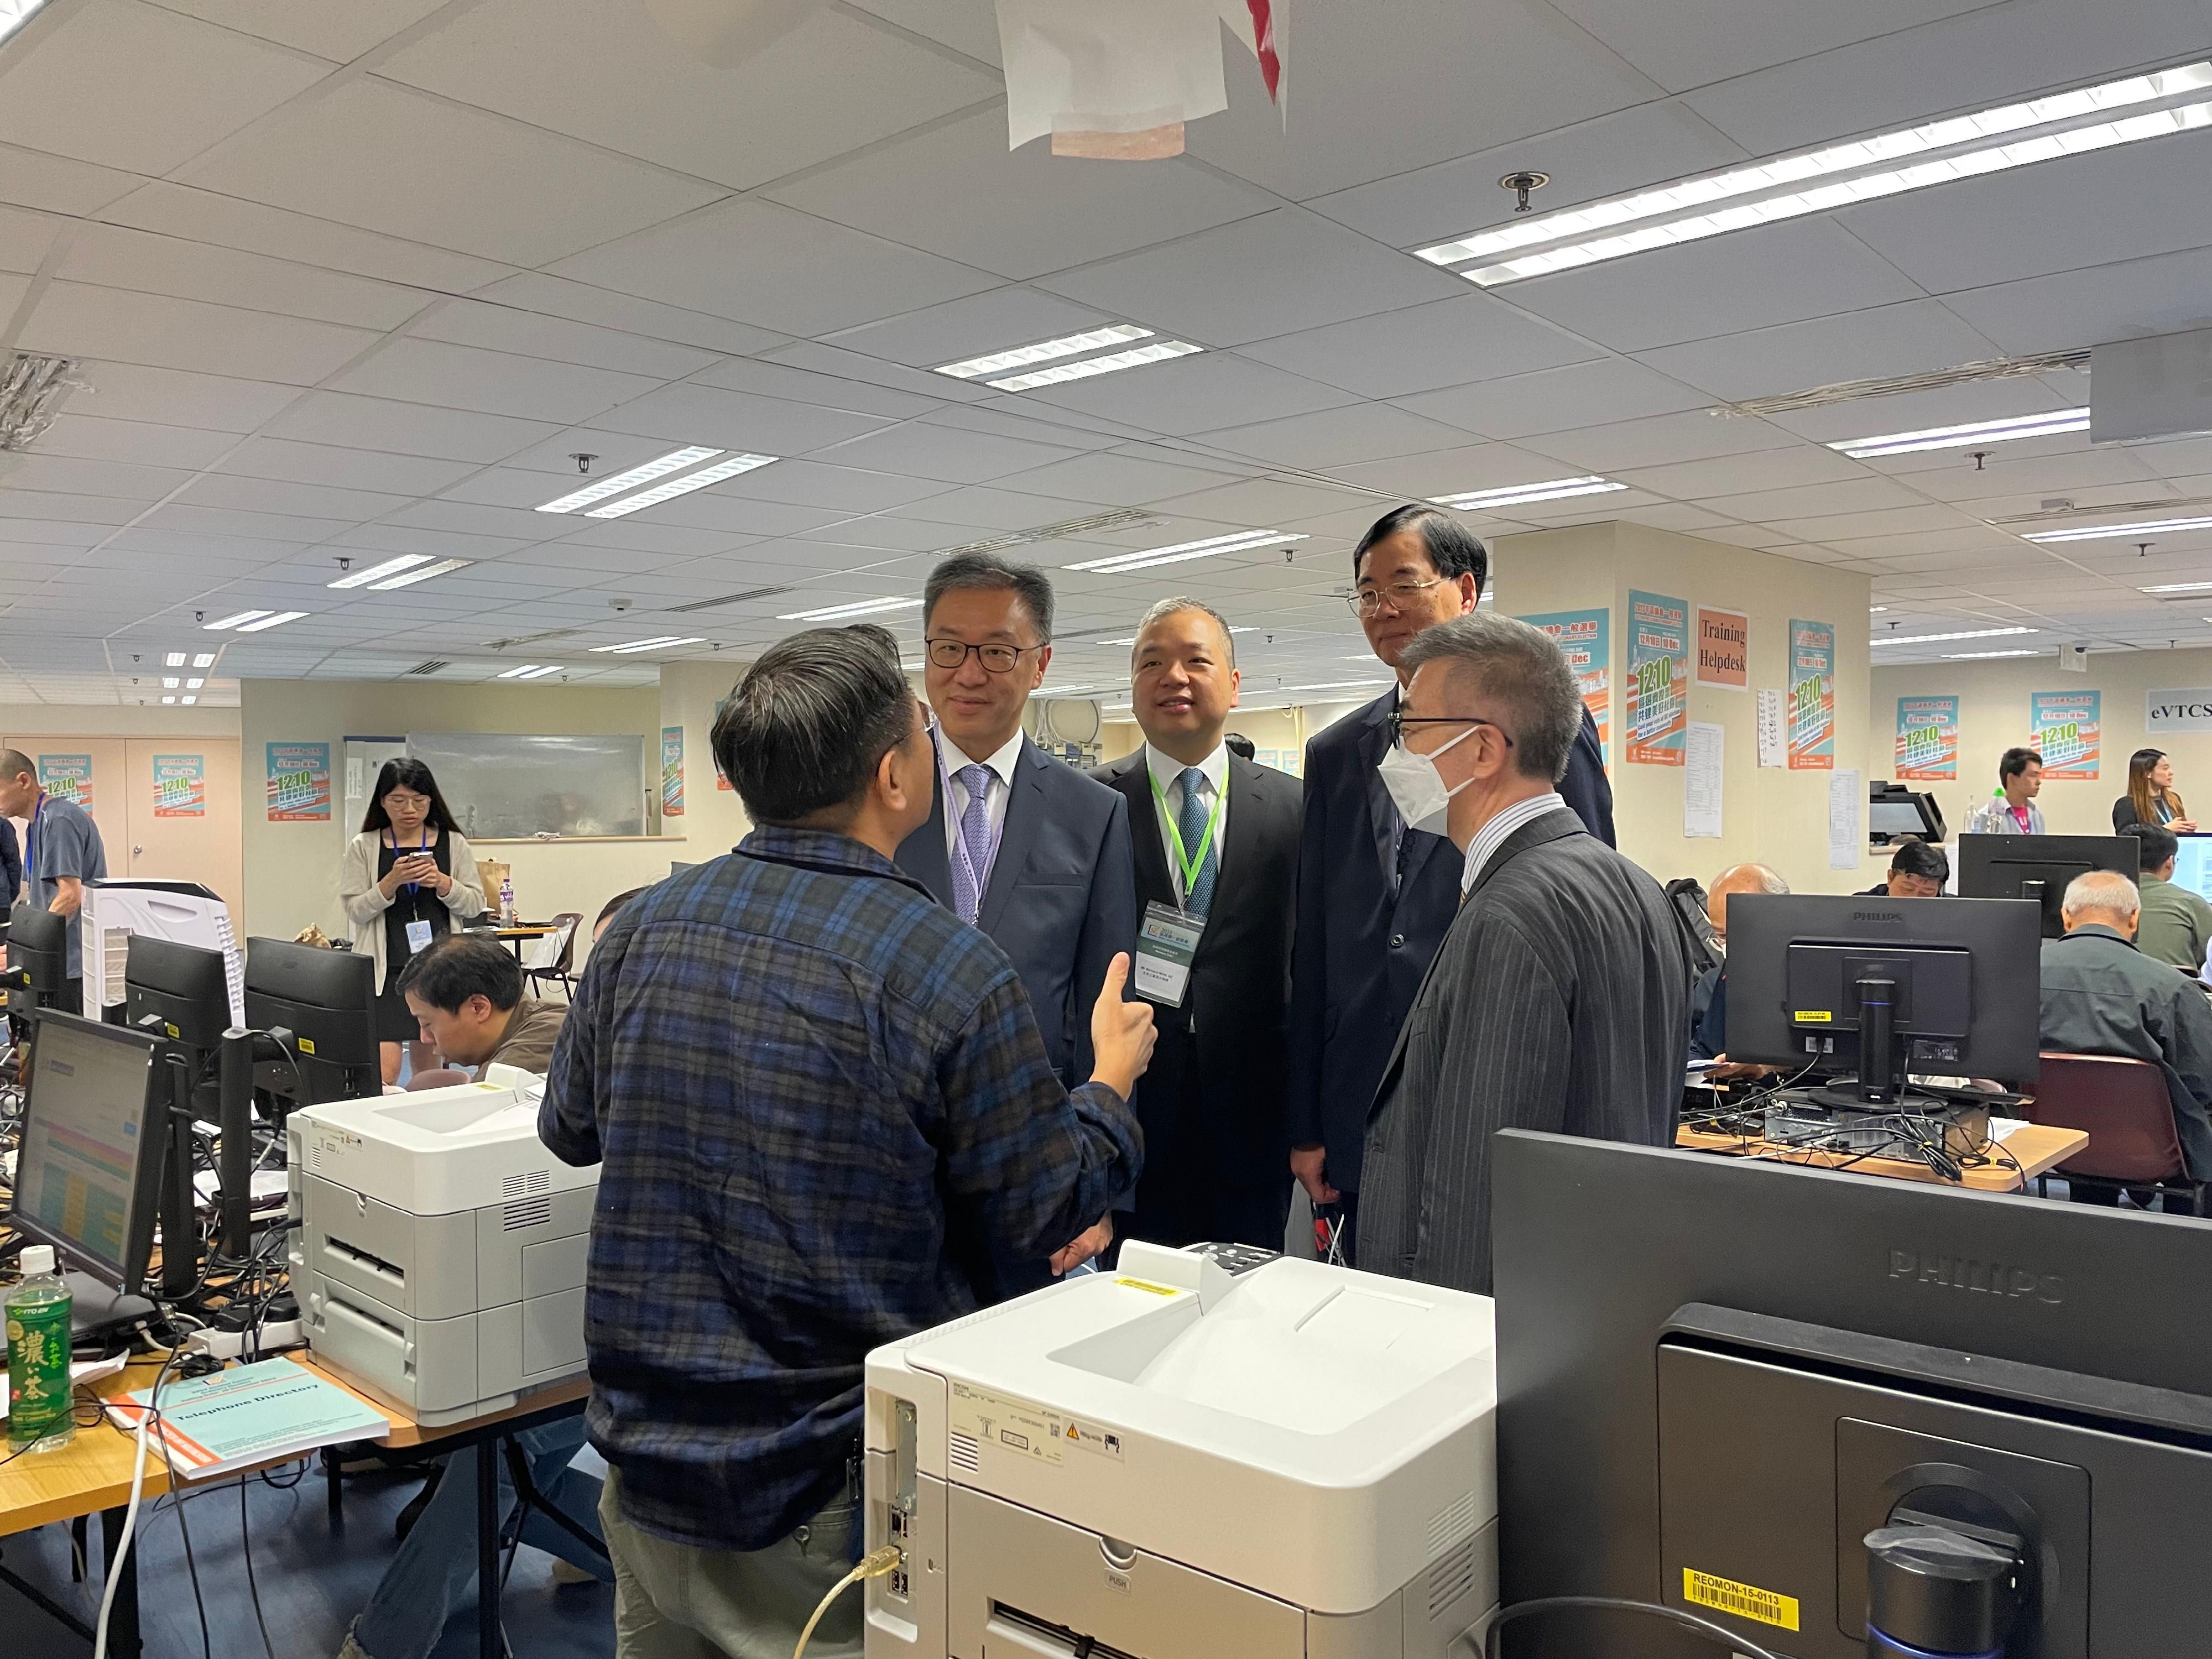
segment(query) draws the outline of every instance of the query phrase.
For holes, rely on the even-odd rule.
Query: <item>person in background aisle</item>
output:
[[[1253,740],[1240,732],[1224,732],[1222,742],[1229,752],[1248,761],[1255,761],[1257,750]]]
[[[1898,844],[1884,882],[1863,891],[1862,896],[1879,896],[1899,898],[1926,898],[1941,896],[1950,875],[1950,862],[1942,849],[1916,838],[1909,838]]]
[[[1672,1142],[1680,1110],[1688,1038],[1689,963],[1683,935],[1657,882],[1589,834],[1558,793],[1584,710],[1576,678],[1558,644],[1539,629],[1510,617],[1477,612],[1435,625],[1407,645],[1401,663],[1413,672],[1403,711],[1393,720],[1403,748],[1386,762],[1385,781],[1404,817],[1419,823],[1439,811],[1463,856],[1462,900],[1395,1044],[1368,1120],[1358,1265],[1364,1270],[1487,1295],[1492,1288],[1490,1151],[1494,1131],[1512,1127],[1660,1146]]]
[[[987,935],[956,918],[891,859],[930,813],[937,761],[930,733],[887,630],[866,625],[799,632],[762,653],[715,721],[713,752],[756,828],[732,854],[672,876],[627,905],[591,954],[555,1059],[538,1132],[555,1154],[575,1164],[605,1159],[592,1224],[586,1319],[592,1442],[611,1467],[599,1513],[616,1567],[617,1659],[789,1653],[808,1614],[857,1559],[864,1362],[870,1350],[981,1307],[993,1256],[1073,1258],[1072,1240],[1127,1196],[1141,1169],[1141,1132],[1125,1103],[1152,1048],[1150,1008],[1122,1000],[1129,959],[1112,960],[1092,1012],[1093,1079],[1070,1092],[1059,1083],[1013,963]],[[830,1607],[809,1651],[817,1659],[859,1659],[862,1597]]]
[[[1401,653],[1425,628],[1475,611],[1489,572],[1485,544],[1446,512],[1412,504],[1382,515],[1352,552],[1356,591],[1351,601],[1375,655],[1397,676],[1394,688],[1317,735],[1307,746],[1288,1068],[1291,1171],[1317,1208],[1336,1207],[1338,1238],[1348,1254],[1356,1224],[1365,1112],[1415,990],[1458,906],[1462,856],[1438,822],[1408,827],[1393,805],[1377,769],[1391,744],[1389,723],[1411,677]],[[1595,838],[1613,846],[1612,795],[1594,720],[1584,712],[1559,792]]]
[[[2033,802],[2041,787],[2043,759],[2039,752],[2025,747],[2013,747],[2003,751],[1999,766],[2000,794],[1980,805],[1970,816],[1965,834],[2039,835],[2045,833],[2043,816]]]
[[[25,902],[67,918],[65,977],[60,1008],[73,1014],[82,1008],[81,929],[74,923],[82,906],[85,883],[108,875],[101,834],[90,815],[70,801],[50,796],[39,781],[34,761],[18,750],[0,750],[0,817],[27,819],[27,830],[22,858]]]
[[[1117,1218],[1120,1234],[1176,1246],[1214,1240],[1281,1249],[1287,1211],[1285,1033],[1302,811],[1298,781],[1231,753],[1222,730],[1240,684],[1227,622],[1198,600],[1177,597],[1156,603],[1139,622],[1132,653],[1132,706],[1146,742],[1136,751],[1091,774],[1122,795],[1134,830],[1135,901],[1140,913],[1200,930],[1184,986],[1154,998],[1158,1047],[1132,1103],[1145,1132],[1146,1170],[1132,1209]]]
[[[2179,793],[2172,788],[2173,771],[2170,757],[2163,750],[2149,748],[2136,750],[2130,758],[2127,793],[2114,802],[2112,814],[2115,834],[2130,834],[2129,825],[2142,823],[2165,829],[2177,835],[2197,833],[2197,825],[2188,815]]]
[[[1692,989],[1690,1058],[1719,1062],[1711,1074],[1716,1081],[1730,1081],[1768,1074],[1771,1067],[1729,1061],[1726,1053],[1727,1006],[1726,959],[1703,973]],[[1729,899],[1738,893],[1787,894],[1790,890],[1785,879],[1771,867],[1755,862],[1732,866],[1715,878],[1706,899],[1706,913],[1716,932],[1726,941]]]
[[[424,1489],[401,1513],[401,1546],[366,1607],[349,1629],[338,1659],[428,1659],[450,1618],[475,1583],[476,1449],[468,1447],[434,1468]],[[402,989],[419,1012],[441,1011],[447,999],[458,1005],[446,1018],[467,1020],[471,1028],[454,1039],[463,1049],[481,1049],[488,1024],[472,1005],[520,1006],[520,969],[510,953],[491,940],[452,937],[408,964]],[[569,1467],[587,1437],[581,1414],[522,1431],[516,1437],[538,1492],[591,1535],[602,1538],[598,1514],[603,1483]],[[611,1562],[532,1507],[522,1526],[519,1540],[553,1555],[556,1583],[611,1581]],[[544,1074],[566,1011],[557,1005],[537,1004],[549,1012],[515,1031],[509,1044],[500,1042],[468,1064],[510,1063]],[[595,944],[623,907],[646,890],[635,888],[608,901],[593,926]],[[513,1484],[503,1464],[499,1472],[499,1509],[505,1514],[514,1504]],[[462,1058],[442,1037],[440,1048],[448,1060]],[[541,1035],[547,1048],[543,1060],[537,1050]]]
[[[0,814],[0,896],[4,896],[4,902],[0,902],[0,910],[11,908],[21,895],[24,878],[24,872],[19,843],[12,820]]]
[[[2194,979],[2202,973],[2212,943],[2212,903],[2172,880],[2179,852],[2179,839],[2168,830],[2136,822],[2120,830],[2138,839],[2140,863],[2140,921],[2134,943],[2142,955],[2179,969]]]
[[[378,775],[360,832],[349,842],[342,857],[338,895],[354,933],[355,948],[369,955],[374,967],[376,1022],[385,1084],[399,1081],[403,1045],[410,1046],[413,1069],[428,1069],[433,1051],[420,1040],[419,1025],[399,988],[399,978],[410,959],[452,929],[453,921],[483,915],[487,908],[472,854],[427,765],[413,758],[385,762]]]
[[[448,1065],[479,1068],[500,1063],[543,1076],[549,1066],[566,1011],[562,1005],[525,996],[522,969],[513,955],[492,938],[449,933],[410,960],[400,974],[399,988],[419,1026],[422,1039]]]
[[[2069,882],[2061,903],[2065,935],[2040,945],[2040,1042],[2046,1052],[2135,1057],[2161,1067],[2188,1172],[2196,1182],[2212,1180],[2212,1005],[2189,980],[2142,954],[2135,944],[2142,907],[2136,885],[2113,872],[2090,872]],[[2117,1193],[2069,1186],[2074,1201],[2114,1205]]]
[[[933,568],[924,587],[925,689],[937,720],[938,773],[929,818],[899,846],[896,861],[963,921],[977,927],[1005,950],[1021,977],[1048,1054],[1065,1085],[1091,1072],[1086,1019],[1113,956],[1136,949],[1137,924],[1129,817],[1121,795],[1047,755],[1023,732],[1024,710],[1050,664],[1054,592],[1040,568],[981,553],[947,556]],[[1002,1295],[1021,1294],[1049,1282],[1038,1263],[1006,1263]],[[1110,1222],[1102,1216],[1091,1247],[1094,1255],[1110,1241]]]

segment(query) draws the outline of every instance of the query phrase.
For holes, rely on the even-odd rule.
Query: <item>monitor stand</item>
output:
[[[63,1276],[73,1298],[71,1318],[73,1346],[121,1334],[131,1328],[157,1315],[156,1304],[143,1297],[124,1293],[81,1272],[69,1272]]]

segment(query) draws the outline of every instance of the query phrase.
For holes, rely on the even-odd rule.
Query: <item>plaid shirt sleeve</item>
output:
[[[599,961],[601,949],[616,942],[611,930],[601,941],[576,989],[553,1054],[539,1114],[538,1131],[541,1142],[560,1159],[575,1167],[598,1164],[602,1158],[595,1101],[595,1036],[605,975],[590,971]]]

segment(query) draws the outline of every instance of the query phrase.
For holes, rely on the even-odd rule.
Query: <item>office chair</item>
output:
[[[560,913],[551,919],[556,932],[533,942],[530,957],[524,965],[525,978],[532,992],[542,991],[544,981],[556,980],[562,985],[565,999],[573,1000],[574,987],[572,978],[575,939],[583,918],[580,913]]]
[[[2033,1099],[2021,1109],[2037,1124],[2087,1132],[2089,1146],[2052,1170],[2072,1184],[2099,1191],[2153,1188],[2163,1194],[2185,1195],[2193,1214],[2204,1214],[2204,1182],[2191,1177],[2177,1133],[2172,1101],[2161,1067],[2145,1060],[2121,1057],[2045,1053],[2040,1056],[2040,1073]]]

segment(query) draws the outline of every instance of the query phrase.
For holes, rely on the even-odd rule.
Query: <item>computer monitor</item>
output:
[[[125,972],[126,1024],[134,1029],[149,1030],[196,1053],[196,1069],[204,1070],[231,1023],[225,960],[222,951],[179,944],[143,934],[133,934],[128,941]]]
[[[1666,1605],[1708,1620],[1790,1659],[1866,1659],[1870,1532],[1908,1514],[2014,1541],[2023,1596],[1999,1648],[2019,1659],[2202,1654],[2212,1619],[2203,1517],[2212,1511],[2212,1326],[2190,1315],[2212,1279],[2212,1224],[1709,1154],[1509,1130],[1492,1139],[1502,1601],[1600,1595]],[[1575,1611],[1528,1618],[1504,1632],[1512,1659],[1714,1659],[1728,1650],[1623,1613]]]
[[[1856,1079],[1847,1093],[1856,1103],[1893,1103],[1907,1073],[1966,1076],[2016,1086],[2033,1083],[2039,1069],[2039,943],[2036,906],[2021,901],[1739,894],[1729,906],[1728,1040],[1729,1059]]]
[[[287,1030],[292,1036],[284,1047],[290,1059],[255,1059],[254,1085],[296,1105],[372,1097],[381,1091],[381,1074],[375,1029],[374,963],[365,955],[263,938],[248,939],[245,975],[245,1012],[249,1026],[257,1030]]]
[[[56,1006],[63,994],[66,975],[66,945],[69,919],[39,907],[20,902],[12,908],[7,946],[7,964],[11,975],[28,974],[28,998],[21,1006],[10,994],[9,1012],[26,1017],[36,1008]]]
[[[48,1010],[36,1018],[9,1227],[29,1241],[52,1245],[60,1259],[112,1291],[135,1294],[146,1278],[166,1153],[166,1104],[154,1037],[147,1034]]]
[[[2203,897],[2212,897],[2212,835],[2187,834],[2176,836],[2178,846],[2172,882]]]
[[[1903,785],[1887,781],[1875,781],[1869,785],[1868,828],[1869,841],[1877,847],[1889,845],[1909,836],[1939,846],[1946,837],[1945,823],[1934,793],[1911,791]]]
[[[2134,880],[2139,879],[2139,848],[2134,836],[1967,835],[1959,840],[1959,893],[1963,897],[2035,899],[2042,908],[2041,937],[2048,939],[2063,935],[2061,906],[2065,888],[2075,877],[2094,871],[2115,872]]]

